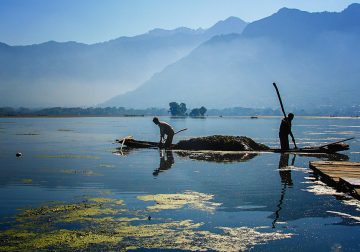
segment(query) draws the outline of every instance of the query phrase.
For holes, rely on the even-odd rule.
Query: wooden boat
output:
[[[133,139],[134,138],[124,138],[120,140],[116,140],[116,142],[121,143],[123,147],[124,146],[131,148],[159,148],[159,142],[142,141]]]
[[[237,150],[233,148],[221,148],[215,149],[214,147],[210,148],[206,146],[202,149],[197,146],[194,148],[188,147],[184,148],[183,145],[173,144],[170,149],[177,150],[202,150],[223,151],[227,151],[250,152],[263,152],[286,153],[302,153],[306,154],[307,153],[312,154],[316,153],[325,154],[334,154],[338,152],[347,150],[349,149],[349,145],[342,142],[350,139],[346,139],[341,141],[320,146],[308,147],[301,148],[295,149],[284,150],[276,148],[267,148],[244,150]],[[128,137],[115,141],[121,144],[121,149],[125,146],[128,148],[159,148],[159,142],[143,141],[138,140]]]
[[[318,146],[308,147],[293,149],[286,150],[278,149],[270,149],[270,152],[281,153],[308,153],[310,154],[315,153],[334,154],[341,151],[349,150],[349,145],[342,143],[335,143],[337,144],[332,144],[324,147],[322,146]]]

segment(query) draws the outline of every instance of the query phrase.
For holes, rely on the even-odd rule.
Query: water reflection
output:
[[[322,206],[320,204],[312,209],[303,205],[301,200],[294,199],[292,195],[291,196],[292,205],[291,209],[285,210],[283,207],[286,200],[286,194],[292,194],[288,189],[293,188],[294,182],[292,171],[298,171],[300,167],[294,167],[296,157],[303,158],[317,158],[322,160],[335,161],[345,161],[350,160],[348,156],[344,154],[337,154],[339,153],[328,155],[330,154],[295,154],[294,153],[290,163],[290,158],[291,154],[287,153],[284,153],[280,155],[278,166],[278,170],[281,183],[282,187],[281,186],[280,196],[274,213],[272,216],[273,220],[272,224],[272,228],[276,228],[276,224],[277,224],[280,218],[287,221],[302,218],[305,211],[307,215],[315,217],[322,216],[326,210],[326,204]],[[292,211],[297,208],[300,211]]]
[[[300,157],[308,157],[315,158],[323,160],[332,161],[347,161],[349,160],[349,156],[344,154],[338,153],[331,154],[319,153],[304,153],[302,154],[295,154],[298,155]]]
[[[117,149],[112,152],[116,155],[126,156],[133,152],[137,150],[138,149],[128,148],[115,148]]]
[[[293,184],[291,176],[291,171],[289,168],[289,160],[290,154],[286,153],[282,154],[281,154],[278,167],[279,171],[279,174],[281,179],[281,183],[285,186],[289,185],[290,186],[294,185]],[[295,162],[296,155],[294,155],[291,164],[291,166],[293,166]]]
[[[168,151],[161,149],[161,150],[159,149],[160,158],[160,162],[159,167],[154,170],[153,175],[154,176],[158,176],[159,174],[160,173],[170,169],[174,163],[173,151]]]
[[[272,223],[272,228],[273,228],[277,227],[275,225],[278,220],[280,216],[280,211],[281,211],[286,192],[287,186],[292,187],[293,183],[291,175],[291,169],[289,169],[289,160],[290,154],[286,153],[284,153],[280,155],[280,156],[278,168],[280,177],[281,178],[281,182],[283,186],[281,192],[279,201],[277,205],[277,209],[275,212],[275,217]],[[294,155],[292,160],[291,162],[291,166],[294,166],[296,155]]]
[[[220,151],[177,151],[176,154],[181,157],[185,157],[190,159],[197,160],[205,161],[222,163],[235,162],[245,162],[250,160],[259,155],[259,153],[249,152],[242,152]]]
[[[174,164],[174,160],[173,153],[175,152],[177,156],[184,158],[188,158],[194,160],[222,163],[241,162],[246,162],[260,155],[262,152],[248,152],[226,151],[199,151],[187,150],[183,151],[173,150],[163,150],[163,155],[159,149],[160,153],[160,162],[164,162],[161,157],[161,155],[164,156],[164,152],[166,152],[165,156],[171,156],[172,164]],[[344,154],[336,153],[332,154],[322,153],[303,153],[299,154],[294,154],[303,157],[316,158],[331,161],[349,161],[349,156]],[[139,149],[133,148],[122,148],[121,150],[117,149],[112,153],[119,155],[125,156],[129,155],[134,152],[139,151]],[[287,159],[290,153],[286,153],[288,155],[282,154],[279,163],[279,167],[283,167],[287,166],[280,166],[281,161],[284,164],[288,163]],[[167,157],[165,159],[165,163],[167,163]],[[161,163],[159,169],[160,171]]]

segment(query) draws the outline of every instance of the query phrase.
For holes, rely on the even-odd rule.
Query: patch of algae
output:
[[[156,218],[156,223],[147,219],[148,209],[134,211],[124,208],[123,201],[111,198],[89,198],[78,203],[66,204],[54,203],[48,206],[32,209],[23,210],[17,217],[16,222],[12,223],[8,230],[0,231],[0,251],[93,251],[123,251],[142,248],[153,249],[177,249],[195,251],[213,250],[218,251],[231,251],[248,250],[256,245],[266,243],[275,240],[290,238],[293,234],[286,234],[279,232],[260,232],[258,228],[238,227],[240,228],[218,227],[218,232],[214,233],[201,229],[204,223],[196,223],[191,220],[176,220]],[[161,195],[161,199],[167,200],[158,202],[177,201],[183,202],[175,205],[178,209],[190,203],[202,209],[195,201],[209,201],[213,196],[194,192],[186,192],[175,197],[173,194]]]
[[[98,203],[113,203],[119,205],[124,205],[124,201],[122,200],[117,200],[109,198],[89,198],[88,201]]]
[[[192,208],[209,212],[214,212],[216,208],[222,204],[209,201],[213,199],[213,195],[206,194],[202,193],[189,191],[185,191],[184,193],[180,194],[162,194],[150,195],[138,196],[137,198],[144,201],[155,201],[156,205],[149,206],[148,209],[155,212],[163,210],[177,209],[181,208],[187,205]]]
[[[106,168],[114,168],[115,166],[116,165],[106,164],[100,164],[99,167]]]
[[[115,199],[105,198],[91,198],[86,201],[81,202],[76,204],[60,204],[45,206],[33,209],[27,209],[25,210],[17,216],[17,221],[22,224],[23,227],[30,226],[34,223],[40,223],[45,221],[50,222],[54,222],[72,223],[77,222],[92,221],[96,222],[101,221],[108,221],[112,220],[113,216],[120,213],[125,210],[118,208],[114,207],[123,205],[123,201]]]
[[[33,182],[33,180],[31,179],[22,179],[21,182],[25,184],[32,184]]]
[[[88,246],[89,244],[110,243],[115,244],[119,242],[119,237],[111,236],[107,234],[102,234],[94,233],[90,231],[74,231],[61,229],[50,233],[40,235],[40,236],[32,240],[28,245],[32,248],[39,249],[51,247],[55,247],[60,245],[65,247],[74,248],[80,248]]]
[[[155,236],[147,237],[147,239],[142,239],[142,247],[151,249],[156,248],[167,248],[194,251],[205,251],[209,250],[218,251],[241,251],[248,250],[256,245],[263,244],[270,241],[275,240],[290,238],[291,234],[282,234],[277,232],[271,233],[261,233],[252,228],[219,228],[223,232],[218,234],[207,231],[201,231],[194,229],[193,225],[190,221],[184,222],[185,221],[179,223],[173,222],[164,227],[159,229]],[[198,224],[194,226],[197,228]]]

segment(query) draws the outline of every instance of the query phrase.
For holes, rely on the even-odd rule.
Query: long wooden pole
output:
[[[187,128],[183,128],[185,129],[182,129],[174,133],[174,135],[186,130],[187,130]]]
[[[281,107],[283,114],[285,118],[287,117],[285,112],[281,97],[277,86],[275,82],[274,81],[273,85],[276,91]]]

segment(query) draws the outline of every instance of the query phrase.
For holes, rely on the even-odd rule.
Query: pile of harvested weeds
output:
[[[174,147],[177,149],[188,150],[210,150],[231,151],[264,151],[269,149],[269,147],[265,145],[256,142],[250,138],[243,136],[232,136],[216,135],[211,136],[193,138],[186,140],[182,140],[177,143]]]

